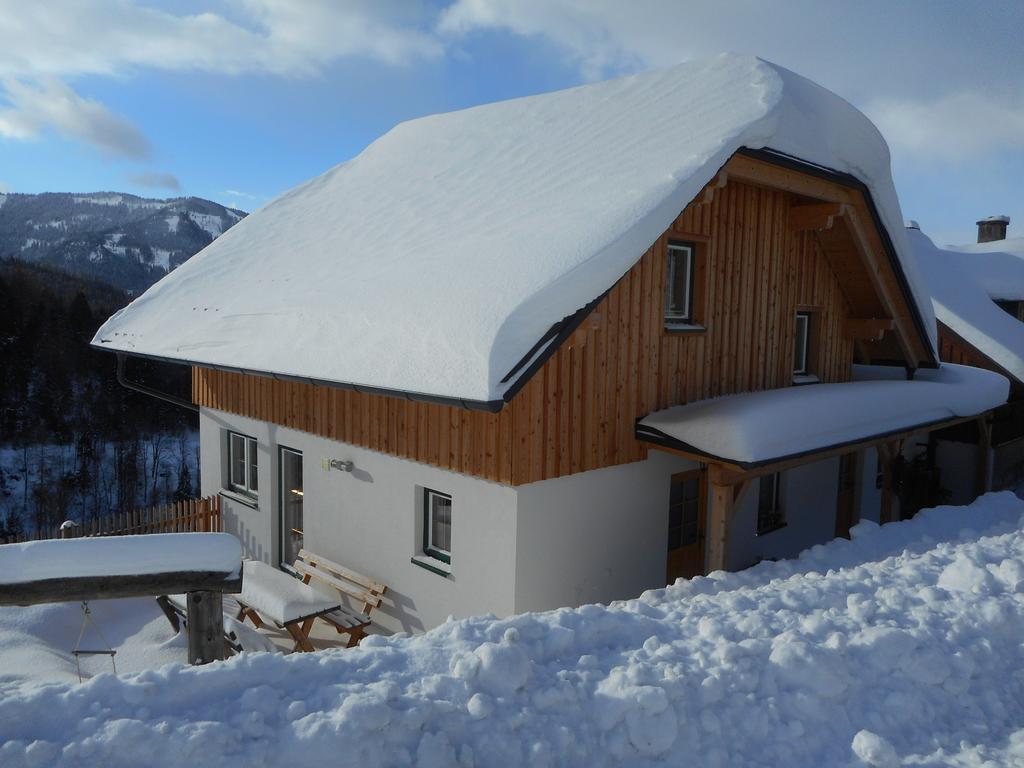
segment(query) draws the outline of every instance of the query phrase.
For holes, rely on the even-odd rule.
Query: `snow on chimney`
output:
[[[917,221],[912,219],[907,219],[904,223],[905,228],[912,229],[920,231],[921,227]]]
[[[997,216],[991,216],[976,222],[978,227],[977,243],[982,243],[1002,240],[1006,240],[1006,232],[1010,220],[1009,216],[1001,215]]]

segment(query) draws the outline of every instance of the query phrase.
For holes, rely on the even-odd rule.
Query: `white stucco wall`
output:
[[[727,555],[727,567],[731,570],[743,569],[762,559],[793,557],[806,548],[835,539],[835,516],[837,503],[839,459],[833,458],[791,469],[781,474],[780,500],[786,515],[786,527],[757,536],[758,479],[751,482],[737,503],[730,532],[730,543]]]
[[[232,429],[256,438],[259,444],[259,496],[257,509],[223,498],[225,529],[239,536],[249,555],[273,563],[277,563],[278,487],[278,447],[283,446],[303,452],[305,547],[389,585],[385,604],[374,613],[374,621],[390,631],[421,631],[443,622],[450,614],[459,617],[484,613],[511,614],[514,609],[516,491],[512,488],[239,416],[203,409],[201,413],[202,486],[204,494],[217,493],[223,485],[224,430]],[[453,496],[452,573],[448,578],[429,571],[409,561],[422,547],[421,495],[424,486]],[[349,473],[321,468],[325,457],[354,461],[355,471]]]
[[[672,474],[696,468],[696,463],[652,449],[647,460],[519,486],[515,607],[516,613],[635,597],[645,590],[665,586],[670,485]]]

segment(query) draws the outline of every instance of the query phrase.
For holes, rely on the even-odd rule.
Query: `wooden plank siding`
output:
[[[798,307],[815,311],[813,371],[824,383],[848,380],[854,355],[853,342],[844,329],[851,310],[814,230],[792,231],[787,222],[791,206],[802,199],[792,192],[731,180],[720,188],[714,181],[612,288],[581,327],[560,347],[503,410],[496,414],[205,369],[193,368],[193,397],[197,404],[283,425],[374,450],[513,485],[644,459],[648,448],[634,438],[634,421],[652,411],[708,397],[791,385],[795,318]],[[694,242],[697,250],[697,312],[704,331],[666,331],[663,311],[666,247],[670,238]]]

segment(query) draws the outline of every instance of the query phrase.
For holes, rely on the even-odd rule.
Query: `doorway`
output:
[[[704,562],[707,488],[705,471],[700,469],[672,475],[671,480],[668,521],[668,536],[667,583],[672,584],[677,578],[691,578],[704,573]]]
[[[304,494],[303,487],[302,453],[292,449],[280,447],[280,557],[282,566],[290,569],[303,546],[304,536],[303,509]]]
[[[852,452],[840,456],[835,533],[836,537],[850,538],[850,528],[859,521],[859,511],[856,503],[857,479],[859,464],[857,453]]]

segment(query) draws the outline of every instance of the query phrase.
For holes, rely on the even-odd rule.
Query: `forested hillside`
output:
[[[105,284],[77,277],[54,267],[0,259],[0,525],[8,530],[58,522],[66,517],[85,518],[127,508],[164,502],[167,496],[192,494],[195,476],[194,435],[196,423],[193,413],[127,390],[116,383],[115,356],[92,349],[88,343],[101,322],[130,300],[125,292]],[[132,361],[131,377],[188,398],[188,368]]]

